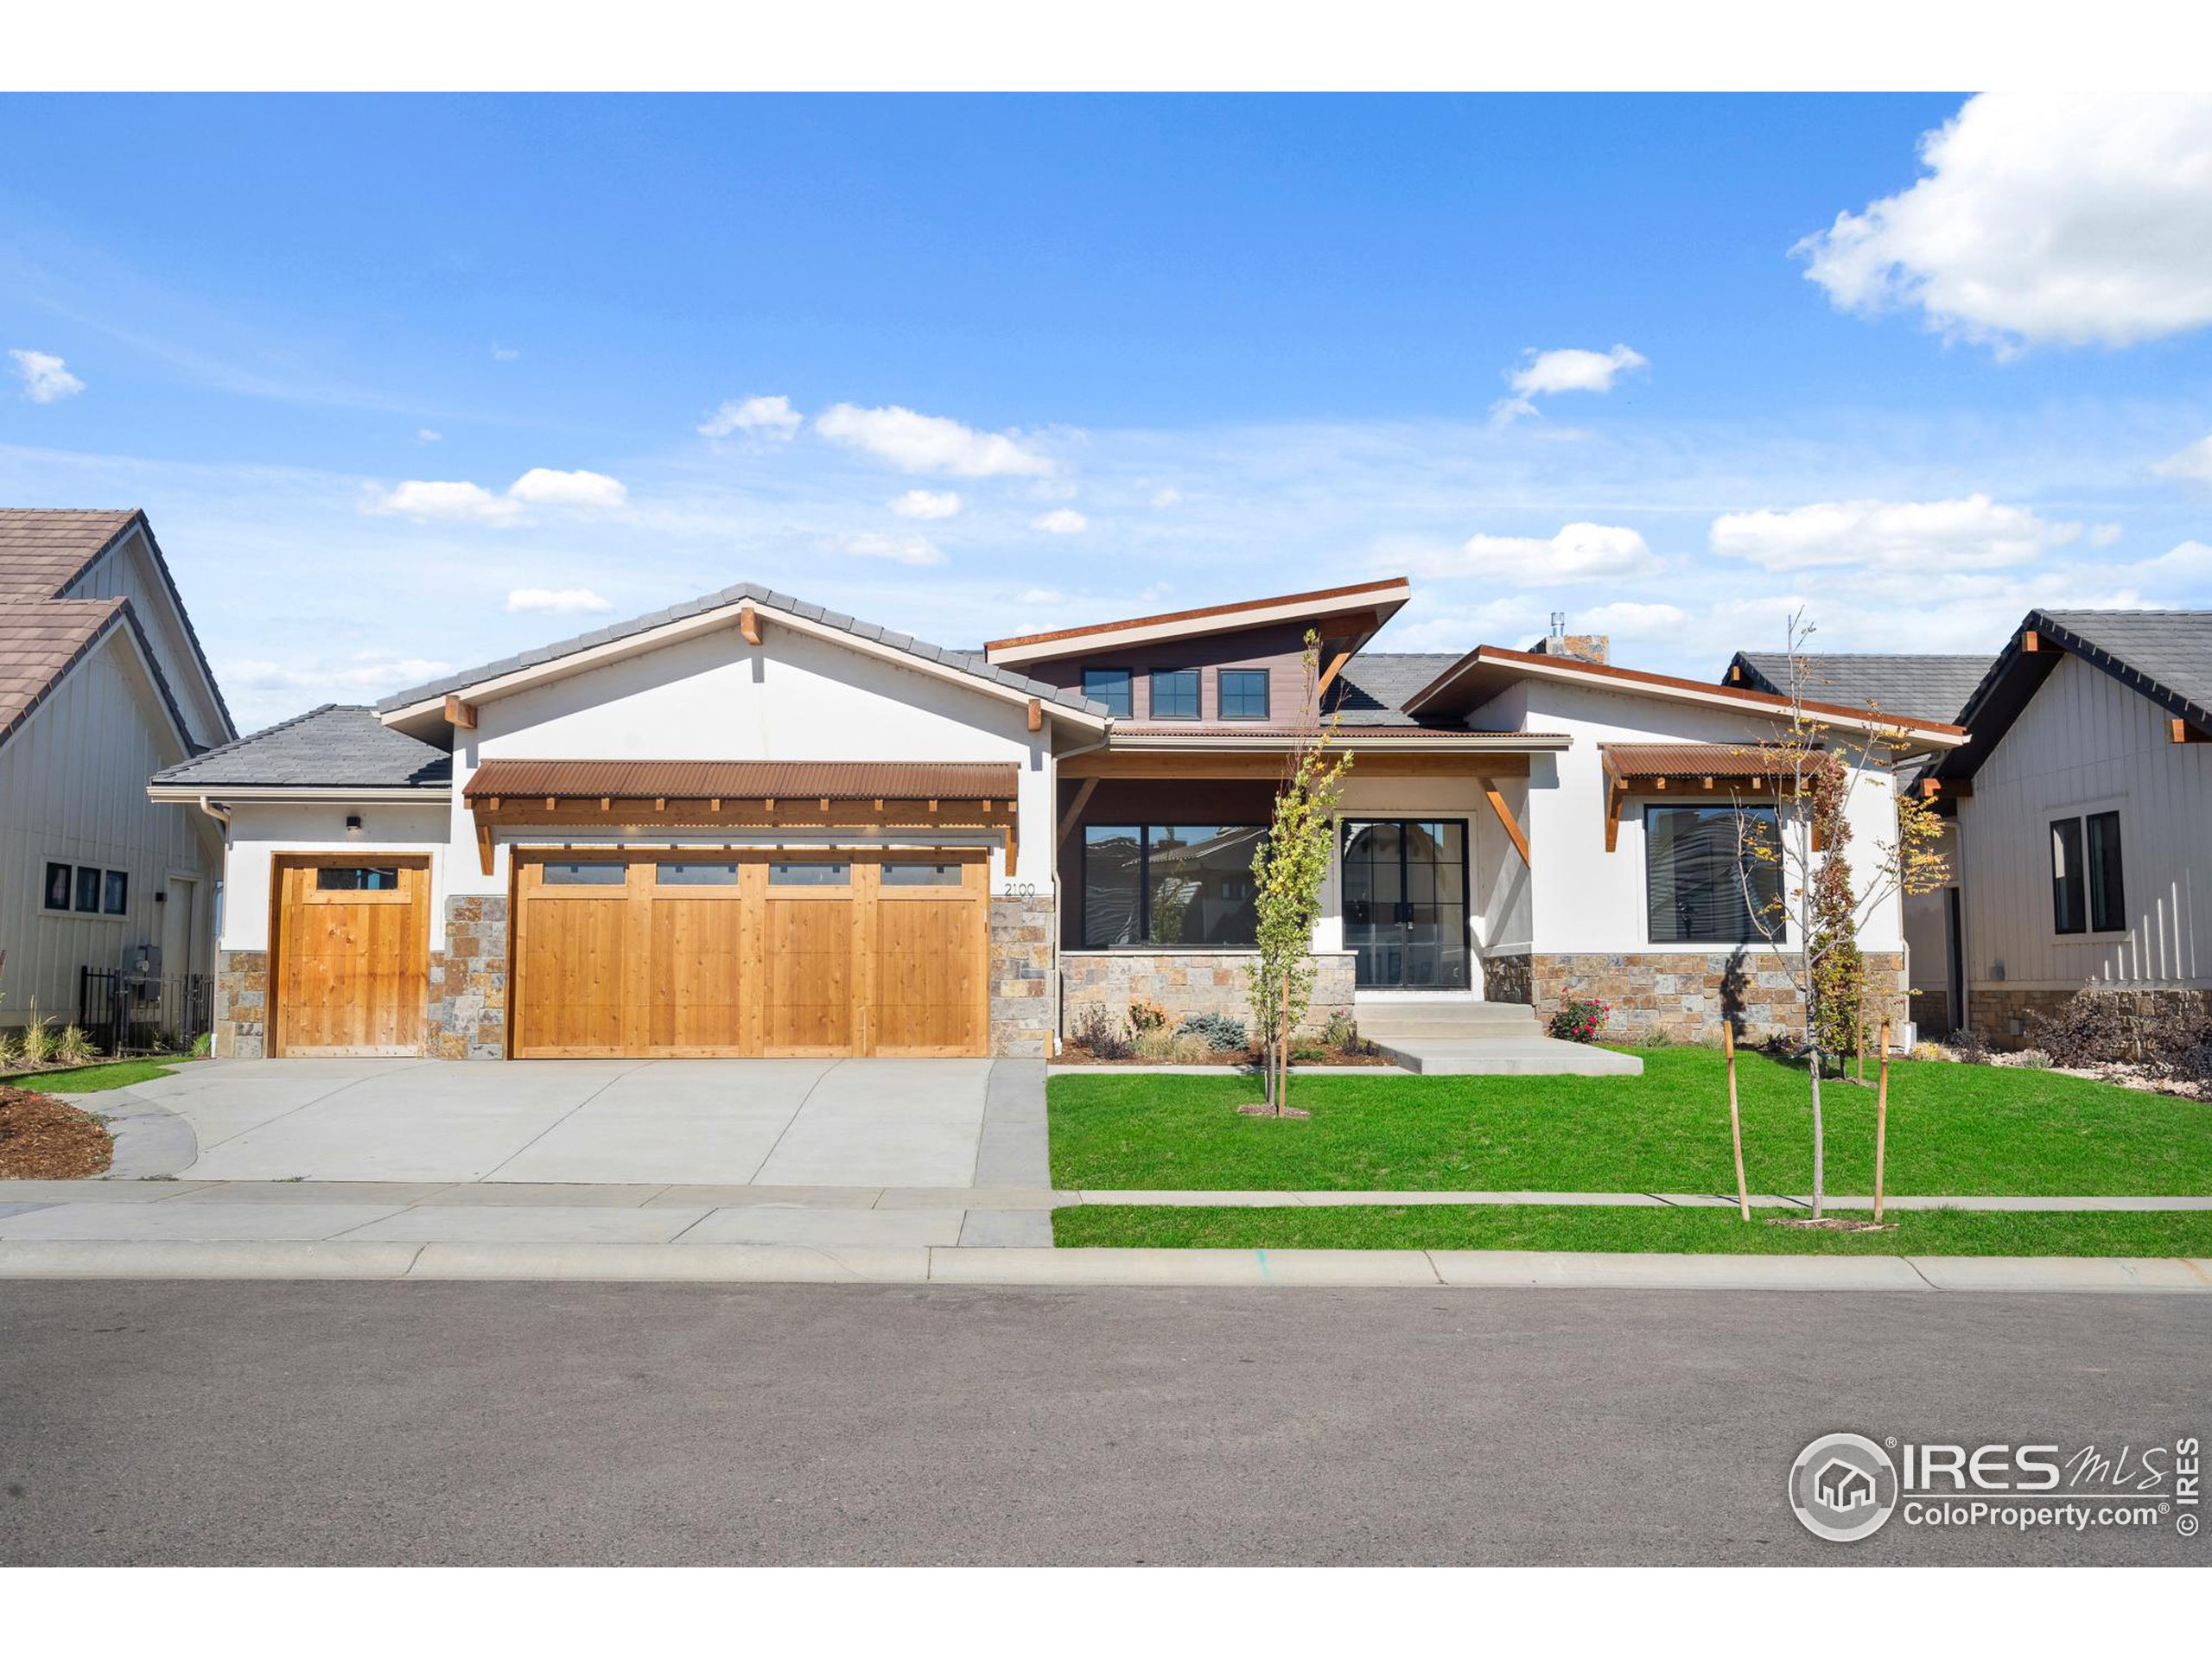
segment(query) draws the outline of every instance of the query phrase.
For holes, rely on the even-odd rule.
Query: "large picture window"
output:
[[[1251,862],[1265,830],[1259,825],[1087,825],[1084,851],[1084,944],[1087,947],[1216,945],[1249,946],[1256,938]]]
[[[2114,810],[2055,821],[2050,825],[2054,931],[2061,935],[2126,931],[2126,922],[2120,814]]]
[[[1771,907],[1780,898],[1780,872],[1776,863],[1753,859],[1740,836],[1737,807],[1702,806],[1647,806],[1645,818],[1649,937],[1651,943],[1753,943],[1764,939],[1756,917],[1764,912],[1773,925]],[[1767,846],[1778,847],[1777,810],[1767,807],[1740,809],[1750,835],[1763,837]]]

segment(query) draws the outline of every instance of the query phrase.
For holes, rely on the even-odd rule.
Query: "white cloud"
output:
[[[696,429],[702,435],[719,438],[741,431],[753,435],[783,440],[792,438],[803,423],[804,416],[793,409],[786,396],[772,395],[725,401]]]
[[[840,545],[848,553],[914,566],[933,566],[944,563],[945,556],[933,543],[923,537],[898,537],[872,531],[847,537]]]
[[[2162,582],[2198,585],[2212,583],[2212,545],[2190,539],[2180,543],[2164,554],[2131,565],[2116,568],[2111,574],[2135,582],[2154,584]]]
[[[628,496],[626,486],[609,475],[587,471],[565,472],[540,467],[526,471],[503,495],[469,481],[408,480],[383,493],[372,490],[363,503],[363,510],[372,514],[402,516],[421,520],[512,526],[526,521],[531,506],[604,511],[623,507]]]
[[[469,481],[408,480],[381,494],[372,494],[364,502],[364,510],[372,513],[409,517],[416,519],[504,525],[519,523],[524,515],[522,505]]]
[[[1688,622],[1688,613],[1675,605],[1661,602],[1616,601],[1571,614],[1569,620],[1569,632],[1593,632],[1633,639],[1666,636]]]
[[[1156,509],[1170,508],[1179,504],[1182,498],[1179,491],[1172,486],[1157,489],[1150,498],[1150,505]]]
[[[889,503],[890,510],[898,516],[923,520],[936,520],[948,518],[958,513],[963,505],[961,497],[954,492],[934,492],[917,488],[906,492]]]
[[[1052,459],[1027,448],[1012,435],[981,432],[949,418],[926,416],[900,406],[866,409],[839,403],[816,418],[816,429],[831,440],[866,451],[909,473],[939,473],[964,477],[1050,474],[1055,468]]]
[[[587,470],[562,471],[540,467],[530,469],[508,489],[509,498],[530,505],[602,511],[620,508],[626,503],[627,489],[617,478]]]
[[[494,344],[491,348],[491,355],[497,361],[510,361],[517,359],[520,354],[518,349],[503,346]]]
[[[1030,521],[1031,528],[1052,535],[1073,535],[1081,533],[1087,529],[1088,521],[1083,514],[1072,509],[1060,508],[1039,515]]]
[[[2155,464],[2153,471],[2162,476],[2212,481],[2212,435],[2209,435]]]
[[[438,660],[362,652],[343,668],[321,664],[303,668],[265,659],[231,659],[220,664],[220,679],[226,687],[237,685],[259,691],[310,692],[342,695],[369,690],[385,690],[434,678],[451,671],[451,664]]]
[[[1967,498],[1927,502],[1850,501],[1815,504],[1785,512],[1761,511],[1723,515],[1713,521],[1708,537],[1713,551],[1774,571],[1815,567],[1849,567],[1907,575],[2002,569],[2027,564],[2048,550],[2072,543],[2082,531],[2080,523],[2044,520],[2030,509],[2005,505],[1980,493]]]
[[[418,442],[425,444],[434,443],[442,441],[442,434],[429,428],[421,428],[416,434],[416,439]]]
[[[2117,523],[2098,524],[2091,528],[2088,537],[2092,546],[2104,548],[2114,545],[2122,538],[2123,526]]]
[[[1579,522],[1567,524],[1551,537],[1475,535],[1456,550],[1412,554],[1409,559],[1396,561],[1417,565],[1416,574],[1439,578],[1481,577],[1510,582],[1519,587],[1539,588],[1552,582],[1631,578],[1655,574],[1663,567],[1639,532],[1630,528]]]
[[[1609,392],[1620,373],[1646,367],[1649,359],[1624,344],[1604,353],[1579,348],[1563,348],[1541,352],[1530,347],[1521,367],[1508,375],[1513,396],[1492,405],[1492,420],[1500,424],[1538,412],[1532,398],[1567,391]]]
[[[1032,588],[1016,594],[1014,603],[1030,605],[1057,605],[1064,602],[1065,595],[1057,590]]]
[[[84,391],[86,383],[67,370],[62,358],[35,350],[11,349],[8,354],[15,362],[23,386],[23,396],[32,403],[48,404]]]
[[[1923,136],[1919,150],[1927,174],[1910,187],[1801,240],[1792,251],[1838,307],[1866,314],[1916,307],[1932,328],[2010,351],[2036,344],[2126,346],[2212,323],[2212,99],[2190,95],[1990,92],[1972,98],[1944,127]]]
[[[580,613],[605,612],[613,608],[610,601],[589,588],[554,589],[527,588],[511,590],[507,596],[505,608],[512,613]]]

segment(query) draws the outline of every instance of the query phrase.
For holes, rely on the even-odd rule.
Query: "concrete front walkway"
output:
[[[206,1181],[753,1185],[900,1188],[1044,1184],[1047,1179],[1042,1062],[1006,1060],[804,1060],[550,1061],[475,1065],[382,1058],[199,1062],[124,1090],[83,1097],[79,1103],[118,1122],[118,1175],[171,1175]]]

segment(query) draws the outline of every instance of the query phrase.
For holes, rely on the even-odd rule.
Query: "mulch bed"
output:
[[[51,1096],[0,1084],[0,1179],[70,1179],[100,1175],[111,1166],[113,1140],[99,1119]]]

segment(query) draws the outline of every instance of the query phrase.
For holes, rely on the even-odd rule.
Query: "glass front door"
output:
[[[1471,985],[1465,853],[1466,824],[1465,820],[1346,821],[1341,826],[1341,892],[1344,944],[1356,954],[1356,985],[1362,988],[1465,989]]]

